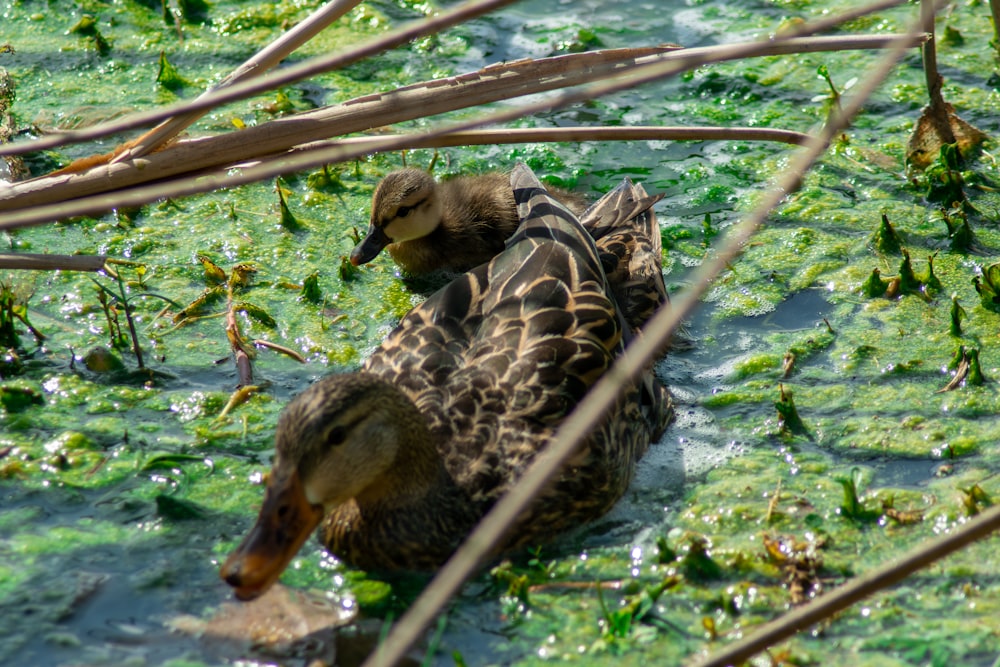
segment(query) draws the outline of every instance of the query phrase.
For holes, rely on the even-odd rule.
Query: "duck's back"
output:
[[[452,478],[484,511],[517,480],[538,451],[548,443],[557,428],[622,350],[622,327],[595,243],[572,214],[545,192],[528,168],[518,165],[511,177],[522,224],[499,256],[450,283],[411,312],[366,363],[365,369],[388,379],[410,395],[427,419]],[[507,547],[551,536],[552,532],[600,515],[621,496],[631,477],[633,463],[666,425],[671,411],[664,388],[649,382],[625,387],[615,413],[585,442],[559,481],[522,521]]]

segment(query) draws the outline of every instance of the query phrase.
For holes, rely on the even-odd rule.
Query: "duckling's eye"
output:
[[[400,218],[407,217],[415,208],[411,206],[402,206],[397,209],[396,217]]]
[[[346,429],[342,426],[336,426],[329,431],[327,438],[327,444],[331,446],[337,446],[343,444],[346,438]]]

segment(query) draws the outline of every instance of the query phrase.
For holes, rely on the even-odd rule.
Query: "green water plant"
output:
[[[779,382],[779,400],[774,403],[776,409],[778,413],[779,427],[780,432],[793,435],[800,435],[812,439],[811,434],[799,415],[795,406],[791,391],[786,389],[784,385]]]
[[[311,303],[318,303],[322,296],[322,292],[319,286],[319,275],[318,271],[314,271],[303,280],[302,288],[300,292],[300,298]]]
[[[972,282],[980,298],[980,302],[983,308],[995,313],[1000,313],[1000,262],[981,269],[981,276],[975,276]]]
[[[902,248],[902,244],[898,234],[886,214],[882,212],[880,225],[874,234],[871,241],[872,245],[879,253],[899,255]]]
[[[880,269],[874,268],[860,288],[862,295],[868,298],[876,298],[885,296],[890,286],[891,281],[882,279]]]
[[[188,23],[194,23],[208,20],[210,5],[206,0],[177,0],[174,14],[178,14],[182,20]],[[169,11],[167,2],[163,2],[165,15]]]
[[[249,263],[237,263],[227,273],[206,255],[197,255],[204,270],[204,277],[207,287],[193,300],[172,316],[176,326],[174,330],[202,319],[220,316],[224,317],[226,336],[233,354],[239,377],[238,386],[220,415],[220,419],[226,416],[232,408],[246,400],[257,388],[253,381],[252,361],[256,356],[256,347],[265,347],[304,363],[304,358],[292,349],[265,339],[247,339],[240,326],[236,315],[242,313],[255,322],[269,329],[277,328],[277,322],[266,310],[245,298],[252,285],[257,268]],[[206,307],[223,298],[227,304],[223,313],[202,314]]]
[[[706,537],[695,533],[687,533],[677,550],[678,556],[678,568],[687,580],[696,582],[714,580],[721,578],[723,573],[723,568],[717,561],[713,559],[710,551],[711,543]]]
[[[899,290],[901,294],[923,294],[925,285],[916,275],[913,269],[911,259],[908,251],[902,250],[903,258],[900,264],[899,273]]]
[[[952,304],[950,312],[950,335],[958,337],[962,335],[962,327],[961,322],[968,317],[967,313],[958,300],[957,295],[952,295]]]
[[[0,280],[0,347],[14,349],[19,348],[20,340],[16,327],[18,323],[29,330],[39,345],[45,339],[45,335],[34,327],[28,319],[28,304],[32,292],[22,283],[16,283],[12,280]]]
[[[287,203],[287,196],[291,194],[291,190],[287,188],[283,180],[279,177],[275,182],[275,190],[278,196],[280,215],[280,224],[287,231],[294,232],[302,230],[303,226],[291,211]]]
[[[680,584],[682,578],[674,574],[663,577],[660,581],[643,587],[636,593],[626,596],[621,605],[613,609],[607,604],[602,586],[598,583],[596,589],[602,617],[599,624],[602,630],[601,638],[590,649],[596,652],[624,648],[628,641],[643,641],[656,632],[656,627],[665,625],[655,616],[655,605],[664,592]]]
[[[951,391],[965,385],[981,386],[986,382],[979,359],[979,350],[975,348],[967,348],[961,344],[946,368],[954,373],[945,387],[935,393],[941,393]]]
[[[156,83],[161,87],[171,92],[175,92],[189,85],[189,83],[168,59],[165,51],[161,51],[159,57],[159,69],[156,79]]]
[[[90,14],[83,14],[79,20],[67,31],[71,34],[75,34],[85,38],[92,44],[99,55],[106,56],[111,52],[112,48],[111,44],[98,29],[98,22],[96,17]]]
[[[950,208],[959,205],[972,208],[964,192],[965,182],[961,168],[961,156],[957,144],[943,144],[940,149],[938,159],[925,170],[926,186],[926,191],[925,195],[929,201],[938,202]]]
[[[142,285],[147,273],[144,265],[121,260],[116,260],[105,265],[104,273],[113,279],[114,283],[109,286],[96,279],[91,279],[97,288],[97,296],[106,318],[111,346],[117,349],[129,347],[130,343],[138,368],[143,371],[145,367],[142,349],[136,327],[133,300],[143,298],[153,298],[161,300],[174,307],[179,307],[177,303],[163,295],[147,291],[131,294],[120,270],[113,268],[115,264],[134,268],[139,276],[138,284]],[[124,315],[128,331],[127,338],[122,332],[119,313]]]
[[[962,205],[958,204],[953,206],[941,208],[941,214],[947,228],[950,245],[953,251],[964,253],[978,251],[978,243],[975,235],[969,223],[967,210]]]
[[[971,487],[958,489],[961,494],[961,501],[964,512],[969,517],[978,515],[982,510],[992,506],[993,502],[991,496],[978,484],[973,484]]]
[[[836,477],[835,479],[842,487],[844,500],[838,511],[841,516],[859,523],[869,523],[875,521],[880,516],[880,512],[866,506],[860,496],[866,485],[863,473],[859,467],[851,468],[850,474],[845,477]]]

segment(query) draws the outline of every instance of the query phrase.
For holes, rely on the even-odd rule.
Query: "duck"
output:
[[[349,566],[371,571],[432,571],[442,565],[486,512],[516,482],[566,418],[623,351],[630,330],[606,271],[630,281],[659,273],[659,253],[626,251],[627,267],[611,266],[613,253],[600,254],[591,235],[571,211],[548,193],[528,167],[519,163],[509,177],[521,224],[502,252],[455,279],[410,311],[356,372],[329,375],[312,384],[285,407],[276,427],[274,460],[256,523],[222,566],[221,575],[240,600],[251,600],[268,590],[314,530],[327,550]],[[640,379],[624,385],[615,408],[582,444],[553,484],[520,517],[495,555],[552,540],[553,536],[605,514],[627,490],[637,461],[664,432],[673,416],[672,396],[650,367]],[[641,210],[643,194],[627,181],[596,203],[589,218],[605,239],[640,239],[652,249],[649,209]]]
[[[369,227],[365,236],[351,252],[349,259],[355,267],[370,262],[385,249],[400,268],[410,275],[417,276],[440,270],[461,273],[487,262],[504,249],[505,242],[516,230],[520,223],[510,187],[509,175],[501,172],[459,176],[438,182],[425,170],[407,168],[389,173],[378,184],[373,194]],[[566,190],[549,187],[550,193],[578,215],[586,208],[586,198]]]

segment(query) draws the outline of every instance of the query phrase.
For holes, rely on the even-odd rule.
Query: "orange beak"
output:
[[[322,506],[310,504],[305,495],[301,480],[296,471],[283,480],[277,480],[273,474],[269,479],[262,507],[255,525],[236,550],[228,557],[220,572],[223,579],[235,589],[235,596],[242,601],[251,600],[263,594],[276,581],[307,538],[319,524],[324,514]]]

